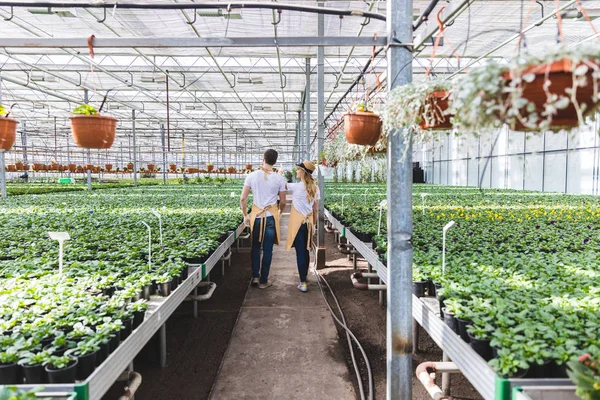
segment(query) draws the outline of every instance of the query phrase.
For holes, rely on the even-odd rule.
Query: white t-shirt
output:
[[[289,190],[292,194],[292,202],[296,210],[305,216],[312,212],[315,199],[320,200],[320,193],[318,187],[316,193],[314,201],[309,202],[307,192],[305,186],[303,182],[297,183],[287,183],[288,192]]]
[[[286,181],[282,176],[274,172],[267,174],[267,178],[265,181],[264,176],[265,172],[261,170],[257,170],[247,175],[245,182],[245,186],[249,186],[253,195],[253,203],[262,209],[266,207],[277,203],[279,191],[286,192]],[[271,212],[267,211],[265,216],[272,216]]]

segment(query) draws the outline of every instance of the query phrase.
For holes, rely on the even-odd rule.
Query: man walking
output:
[[[264,290],[273,284],[268,279],[274,243],[279,245],[280,237],[279,218],[286,205],[286,196],[285,179],[273,171],[273,166],[276,162],[278,157],[277,151],[270,149],[264,153],[263,164],[260,169],[250,174],[246,178],[240,201],[240,205],[244,216],[244,223],[250,227],[252,236],[252,248],[251,252],[252,266],[252,285]],[[253,197],[252,212],[248,215],[247,198],[251,190]],[[280,201],[279,208],[277,204],[278,196]],[[262,248],[262,264],[261,261],[261,244]]]

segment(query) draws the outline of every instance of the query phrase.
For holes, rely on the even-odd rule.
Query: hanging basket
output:
[[[75,164],[68,164],[68,170],[73,173],[76,171],[77,167],[77,165]]]
[[[208,172],[212,172],[214,169],[214,165],[207,165],[207,170]]]
[[[252,164],[246,164],[245,166],[246,170],[252,170]]]
[[[428,125],[425,116],[422,111],[420,126],[421,129],[426,130],[446,130],[451,129],[453,126],[449,119],[454,115],[446,115],[445,112],[448,109],[449,105],[448,101],[449,93],[445,91],[435,91],[429,95],[425,101],[429,104],[429,121],[432,125]]]
[[[147,170],[150,172],[154,172],[155,168],[155,165],[153,164],[148,164],[147,166]]]
[[[105,164],[105,169],[107,172],[111,172],[111,171],[113,167],[113,165],[111,164]]]
[[[16,166],[13,164],[9,164],[7,167],[8,172],[16,172],[17,170]]]
[[[9,118],[0,118],[0,151],[9,151],[12,147],[15,141],[17,124],[19,123],[17,120]]]
[[[118,119],[109,116],[97,115],[74,115],[70,117],[73,137],[77,145],[82,148],[99,149],[106,149],[112,147],[114,140]]]
[[[126,166],[126,167],[129,171],[133,171],[134,165],[133,163],[128,163]]]
[[[15,164],[17,171],[24,171],[24,164],[22,162],[18,162]]]
[[[175,172],[176,172],[177,169],[176,164],[171,164],[169,165],[170,171]]]
[[[531,66],[520,72],[521,76],[528,74],[534,74],[536,78],[531,82],[522,81],[522,97],[535,105],[534,112],[543,119],[542,115],[549,95],[543,90],[547,78],[550,83],[547,88],[550,95],[572,97],[567,91],[573,88],[573,71],[576,67],[570,59],[565,58],[558,61]],[[593,68],[590,67],[587,73],[578,79],[585,77],[587,84],[576,88],[576,100],[580,107],[585,106],[583,117],[593,112],[598,105],[598,100],[594,99]],[[549,129],[554,130],[577,127],[581,124],[574,105],[571,100],[566,108],[557,110],[553,115]],[[521,131],[530,131],[537,129],[534,127],[526,126],[520,121],[511,124],[511,129]],[[523,120],[527,120],[530,112],[524,108],[520,110]],[[510,70],[503,75],[505,79],[511,80],[516,77]]]
[[[381,134],[382,121],[377,114],[364,112],[345,113],[344,120],[344,125],[346,140],[350,143],[373,146],[377,143]]]

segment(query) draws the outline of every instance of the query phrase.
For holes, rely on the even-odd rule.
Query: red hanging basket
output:
[[[107,172],[111,172],[111,171],[113,167],[113,165],[111,164],[105,164],[105,169]]]
[[[429,95],[426,101],[429,102],[436,116],[435,121],[432,125],[428,125],[423,116],[420,125],[421,129],[442,130],[451,129],[453,126],[449,119],[454,115],[446,115],[445,112],[449,106],[448,99],[449,93],[445,91],[436,91]]]
[[[207,170],[208,172],[212,172],[214,169],[214,165],[207,165]]]
[[[17,124],[19,123],[17,120],[9,118],[0,118],[0,150],[7,151],[11,149],[15,141]]]
[[[364,112],[345,113],[344,120],[344,125],[346,140],[350,143],[373,146],[377,143],[381,134],[382,121],[377,114]]]
[[[74,115],[70,117],[73,137],[77,145],[82,148],[99,149],[106,149],[112,147],[114,140],[118,119],[113,117],[95,114],[97,115]]]
[[[565,96],[570,97],[566,90],[573,88],[573,75],[572,71],[576,68],[570,59],[565,58],[558,61],[531,66],[521,72],[521,76],[533,73],[536,78],[531,82],[522,82],[522,97],[535,105],[535,113],[541,116],[547,101],[547,94],[544,90],[546,78],[551,82],[547,89],[551,95]],[[585,75],[588,85],[576,87],[576,100],[580,107],[585,104],[584,116],[590,114],[598,106],[598,101],[594,99],[593,71],[591,67]],[[557,130],[579,126],[580,122],[574,105],[570,102],[566,108],[558,110],[552,117],[550,129]],[[528,131],[535,130],[535,128],[526,126],[519,121],[511,125],[511,130]],[[504,75],[505,79],[511,80],[515,77],[511,71],[507,71]],[[523,119],[527,120],[527,111],[523,109],[522,113]]]

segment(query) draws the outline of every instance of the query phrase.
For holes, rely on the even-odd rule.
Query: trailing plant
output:
[[[95,107],[92,106],[88,104],[82,104],[73,109],[72,113],[74,114],[81,115],[94,115],[98,114],[98,112]]]

